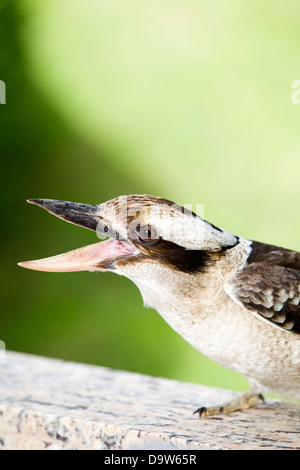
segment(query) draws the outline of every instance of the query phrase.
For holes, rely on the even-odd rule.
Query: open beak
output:
[[[18,263],[19,266],[34,270],[52,272],[94,271],[112,268],[115,260],[127,256],[135,255],[137,251],[135,247],[127,242],[113,239],[108,240],[90,245],[58,255],[37,260],[22,262]],[[30,199],[28,202],[44,208],[51,213],[60,218],[71,223],[96,231],[97,230],[101,231],[101,222],[100,207],[98,206],[47,199]]]

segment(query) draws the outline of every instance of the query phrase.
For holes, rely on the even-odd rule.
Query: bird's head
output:
[[[148,195],[121,196],[98,205],[91,205],[48,199],[31,199],[27,201],[42,207],[51,213],[66,221],[95,231],[101,239],[108,237],[106,240],[59,255],[37,260],[18,263],[23,267],[35,270],[55,272],[87,271],[112,271],[130,278],[140,286],[148,282],[156,281],[158,286],[162,284],[173,274],[189,275],[201,272],[223,253],[238,244],[238,239],[235,235],[216,227],[205,221],[193,212],[165,199]]]

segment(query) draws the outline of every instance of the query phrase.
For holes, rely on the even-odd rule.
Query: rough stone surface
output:
[[[192,412],[200,406],[218,404],[230,398],[234,393],[213,388],[82,364],[11,352],[7,352],[5,365],[0,365],[0,449],[108,449],[112,450],[131,449],[169,449],[194,450],[217,449],[300,449],[300,406],[271,400],[250,410],[229,415],[198,419]]]

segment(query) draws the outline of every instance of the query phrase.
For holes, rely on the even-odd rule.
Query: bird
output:
[[[122,195],[100,204],[94,205],[51,199],[28,199],[29,203],[37,205],[63,220],[96,232],[102,241],[58,255],[46,258],[18,263],[22,267],[39,271],[60,272],[83,271],[109,271],[128,277],[140,290],[145,306],[154,308],[173,329],[202,354],[245,377],[249,381],[250,389],[219,405],[209,406],[202,405],[195,412],[201,417],[205,417],[248,409],[264,400],[264,393],[270,393],[285,398],[300,399],[300,252],[244,238],[212,224],[190,210],[167,199],[146,194]]]

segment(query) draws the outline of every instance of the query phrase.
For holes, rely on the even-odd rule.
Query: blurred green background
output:
[[[58,274],[33,272],[17,267],[17,261],[49,256],[98,241],[95,234],[63,222],[36,207],[27,205],[25,200],[32,197],[51,198],[96,204],[122,194],[147,193],[162,196],[182,204],[205,204],[205,218],[215,224],[246,237],[300,250],[299,230],[300,106],[292,103],[292,83],[300,78],[299,39],[300,4],[298,0],[256,0],[251,2],[195,0],[6,0],[1,0],[0,7],[0,79],[6,82],[7,104],[0,107],[1,203],[1,288],[0,337],[9,349],[240,390],[248,388],[243,378],[206,359],[181,339],[154,311],[143,308],[140,293],[131,281],[110,273],[80,273]]]

